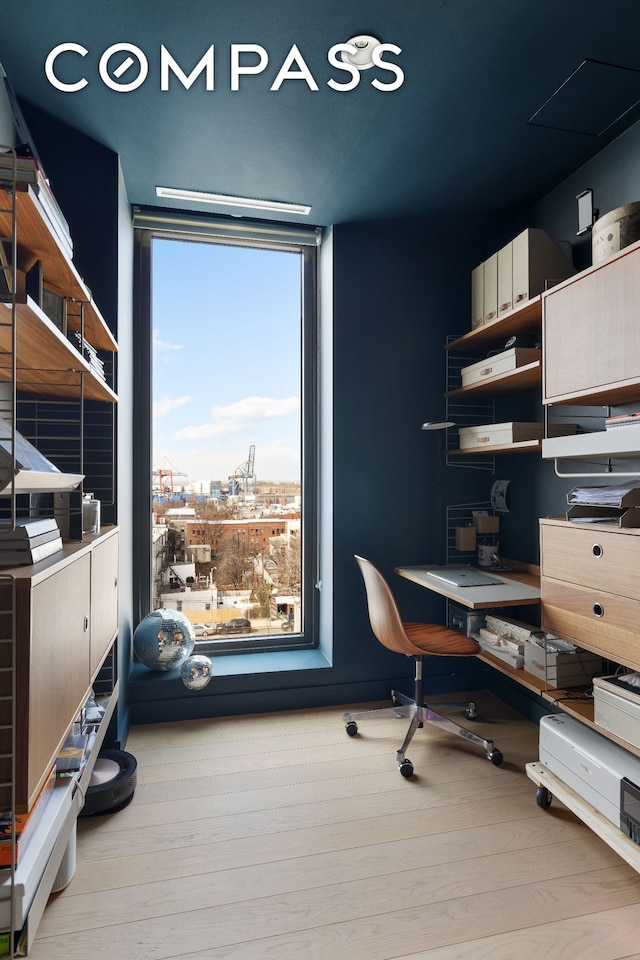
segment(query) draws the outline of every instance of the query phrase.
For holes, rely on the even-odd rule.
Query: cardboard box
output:
[[[455,527],[455,542],[457,550],[463,552],[471,552],[476,550],[476,526]]]
[[[478,535],[485,535],[498,533],[499,531],[500,517],[493,515],[486,515],[478,513],[479,514],[473,514],[473,523]]]
[[[518,348],[514,347],[464,367],[461,371],[461,386],[466,387],[484,381],[515,370],[520,367],[541,359],[541,350],[534,348]]]
[[[524,657],[524,666],[525,670],[554,687],[558,688],[588,685],[596,675],[602,673],[603,665],[601,656],[579,649],[576,653],[558,653],[546,652],[544,648],[527,640],[525,644]]]

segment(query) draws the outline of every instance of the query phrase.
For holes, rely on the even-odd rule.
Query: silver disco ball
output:
[[[156,610],[145,616],[136,628],[133,637],[133,647],[138,659],[150,669],[158,671],[167,671],[181,664],[191,653],[195,644],[195,636],[193,626],[188,618],[179,611],[167,608]]]
[[[211,679],[212,673],[212,664],[210,658],[203,655],[192,655],[182,662],[181,669],[181,678],[185,687],[190,690],[200,690],[207,686]]]

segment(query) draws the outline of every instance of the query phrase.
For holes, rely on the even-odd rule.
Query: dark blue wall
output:
[[[336,225],[334,229],[334,341],[333,480],[334,586],[333,662],[322,669],[280,668],[265,660],[257,672],[239,669],[218,677],[201,695],[187,694],[177,677],[155,675],[136,664],[128,686],[132,722],[348,702],[385,696],[390,683],[409,682],[411,664],[383,650],[373,639],[368,625],[363,587],[352,555],[359,552],[374,561],[391,580],[404,617],[443,620],[443,600],[394,575],[394,565],[424,562],[440,555],[446,504],[489,499],[492,475],[444,467],[439,435],[420,431],[422,421],[442,417],[445,384],[443,347],[447,333],[461,333],[470,327],[470,270],[525,226],[541,226],[557,239],[573,239],[579,263],[585,252],[575,237],[575,195],[587,185],[593,187],[602,211],[640,197],[640,126],[628,132],[518,221],[506,225],[500,236],[467,238],[439,235],[435,225]],[[31,110],[28,118],[77,242],[76,262],[116,333],[118,218],[116,157],[88,139],[61,129],[59,124]],[[563,513],[565,491],[573,484],[554,478],[552,467],[533,454],[498,458],[496,477],[510,479],[510,514],[502,519],[502,553],[533,562],[538,558],[538,515]],[[471,660],[468,671],[455,674],[456,662],[439,661],[429,686],[441,690],[493,684],[492,673]],[[533,394],[503,402],[504,419],[521,409],[539,411],[539,395]],[[73,164],[58,162],[68,156],[71,141]],[[128,317],[125,338],[132,333]]]

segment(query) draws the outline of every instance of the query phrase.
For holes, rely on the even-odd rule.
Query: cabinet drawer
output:
[[[568,523],[564,525],[546,525],[541,525],[541,559],[542,575],[638,600],[640,600],[640,579],[637,574],[640,558],[640,537],[620,532],[605,531],[580,527]]]
[[[571,584],[544,576],[541,581],[542,615],[542,628],[546,631],[574,641],[580,646],[636,669],[640,669],[640,636],[637,629],[640,618],[640,601],[614,595],[603,591]]]

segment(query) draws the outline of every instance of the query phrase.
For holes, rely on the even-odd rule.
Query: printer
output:
[[[559,713],[541,717],[539,732],[539,760],[550,772],[615,825],[634,842],[640,845],[640,758],[573,718]]]

